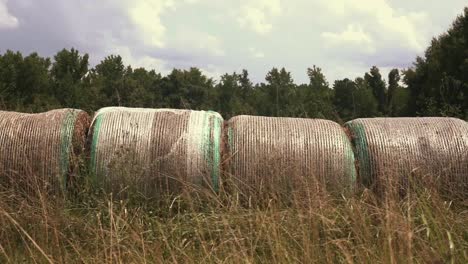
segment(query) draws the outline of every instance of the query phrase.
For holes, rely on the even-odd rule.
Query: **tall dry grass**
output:
[[[123,199],[119,194],[106,194],[92,188],[84,188],[78,193],[68,194],[66,198],[45,193],[38,187],[32,192],[13,187],[0,189],[0,263],[246,263],[468,263],[468,205],[463,198],[443,198],[437,192],[419,184],[411,184],[404,195],[391,188],[383,194],[377,196],[365,188],[359,189],[355,195],[341,196],[331,195],[313,183],[297,193],[265,193],[260,197],[250,198],[237,191],[222,190],[217,194],[187,185],[183,194],[147,199],[135,193]]]

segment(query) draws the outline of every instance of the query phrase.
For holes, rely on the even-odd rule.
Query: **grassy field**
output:
[[[465,200],[445,200],[429,189],[414,186],[404,197],[391,192],[377,197],[364,187],[354,195],[348,197],[332,196],[316,188],[307,188],[307,192],[281,194],[267,193],[254,199],[247,198],[236,192],[228,194],[222,190],[219,194],[197,190],[186,191],[179,196],[161,197],[152,200],[135,197],[120,199],[113,195],[87,190],[66,199],[44,194],[38,191],[30,193],[5,188],[0,191],[0,263],[250,263],[468,263],[468,207]]]

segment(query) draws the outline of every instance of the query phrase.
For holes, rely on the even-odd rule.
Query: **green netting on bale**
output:
[[[371,174],[371,166],[370,162],[369,151],[365,129],[363,124],[350,121],[344,125],[349,128],[352,134],[352,142],[354,143],[354,147],[356,151],[356,155],[355,159],[357,160],[358,164],[358,168],[359,174],[361,178],[362,183],[368,186],[372,183]]]
[[[112,107],[102,109],[97,112],[94,118],[92,130],[91,159],[90,163],[91,169],[94,173],[96,183],[115,189],[118,185],[122,186],[130,186],[137,191],[150,195],[164,191],[177,192],[178,187],[187,183],[198,185],[209,185],[213,190],[217,191],[219,187],[220,153],[222,117],[214,112],[167,109],[151,109]]]
[[[91,152],[90,157],[91,173],[93,177],[92,180],[93,180],[93,184],[97,184],[97,172],[96,155],[97,141],[98,143],[100,129],[102,120],[102,116],[97,114],[93,122],[92,129],[90,132],[92,135]]]
[[[429,186],[437,186],[444,190],[462,190],[462,193],[467,193],[468,187],[468,126],[466,122],[455,118],[433,117],[419,117],[417,118],[363,118],[350,121],[346,125],[352,132],[359,165],[359,171],[362,183],[373,188],[379,193],[386,190],[390,190],[389,187],[404,191],[411,182],[423,182]]]
[[[61,143],[60,145],[61,149],[60,162],[61,176],[62,174],[61,180],[61,184],[65,190],[67,189],[68,175],[70,171],[70,160],[72,153],[73,149],[72,148],[73,138],[76,120],[78,116],[79,112],[74,110],[69,110],[66,114],[63,121],[61,129]]]
[[[221,156],[220,150],[221,140],[221,132],[223,120],[221,116],[215,112],[209,111],[204,113],[205,117],[203,127],[203,139],[201,147],[204,153],[204,158],[207,163],[211,164],[211,178],[213,189],[218,192],[219,188],[219,179]]]
[[[0,167],[0,177],[11,186],[15,185],[23,189],[35,191],[39,190],[50,192],[64,192],[68,189],[69,176],[76,169],[75,163],[78,159],[77,155],[84,149],[86,131],[89,125],[89,117],[84,111],[73,109],[59,109],[42,113],[34,114],[0,111]]]

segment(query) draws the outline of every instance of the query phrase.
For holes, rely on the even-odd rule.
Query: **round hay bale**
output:
[[[164,109],[152,109],[113,107],[100,109],[96,114],[92,123],[91,166],[95,175],[94,182],[107,190],[117,193],[129,189],[148,196],[153,196],[164,191],[165,193],[178,192],[185,184],[209,187],[217,191],[220,160],[220,147],[221,133],[223,118],[216,112]]]
[[[18,186],[28,191],[39,190],[49,192],[65,191],[70,182],[70,176],[73,176],[78,168],[78,159],[85,146],[87,130],[91,119],[86,112],[74,109],[59,109],[43,113],[32,114],[4,111],[0,111],[0,177],[7,186]]]
[[[229,170],[240,193],[250,196],[265,193],[276,192],[288,194],[292,191],[303,190],[315,192],[317,186],[330,192],[344,193],[353,189],[356,173],[355,168],[354,155],[351,144],[345,132],[340,125],[331,121],[316,119],[288,118],[249,116],[236,116],[228,121],[227,126]]]
[[[414,180],[425,178],[436,180],[438,185],[449,185],[461,187],[466,191],[466,186],[468,174],[468,125],[465,121],[453,118],[433,117],[423,117],[421,118],[380,118],[358,119],[350,121],[346,125],[353,135],[361,182],[368,186],[372,186],[377,192],[381,192],[391,184],[395,182],[399,189],[404,190],[410,175],[415,175]]]

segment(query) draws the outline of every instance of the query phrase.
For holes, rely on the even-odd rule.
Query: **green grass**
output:
[[[468,263],[468,207],[465,199],[449,200],[441,198],[436,192],[420,187],[414,187],[404,196],[388,194],[377,197],[369,190],[362,188],[357,194],[347,197],[336,197],[311,186],[300,193],[277,194],[265,193],[250,199],[232,191],[228,194],[223,190],[218,194],[192,188],[178,196],[160,196],[156,200],[133,196],[121,199],[89,189],[65,199],[37,192],[25,194],[17,190],[0,189],[0,263],[244,263]]]

